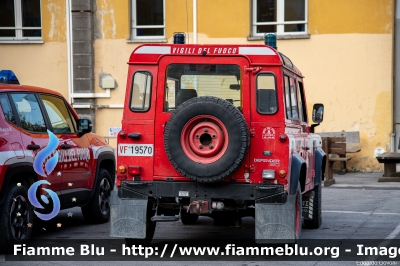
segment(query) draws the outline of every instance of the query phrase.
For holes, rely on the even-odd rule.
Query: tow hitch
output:
[[[188,207],[187,212],[190,213],[202,214],[209,213],[209,204],[207,200],[194,200]]]

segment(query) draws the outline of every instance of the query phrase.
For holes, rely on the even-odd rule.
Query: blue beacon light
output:
[[[0,83],[7,84],[20,84],[16,76],[13,71],[9,70],[0,70]]]

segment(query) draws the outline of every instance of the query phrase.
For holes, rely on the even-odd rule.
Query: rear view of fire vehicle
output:
[[[117,159],[117,180],[118,192],[113,192],[111,198],[111,236],[125,238],[128,243],[150,243],[157,223],[181,220],[183,224],[195,224],[199,215],[211,216],[217,223],[240,222],[241,217],[252,215],[255,219],[255,238],[257,242],[297,241],[303,224],[309,228],[318,228],[321,224],[321,190],[326,156],[321,147],[321,138],[312,131],[323,119],[323,104],[314,104],[312,119],[316,124],[309,126],[303,76],[289,58],[269,46],[263,45],[202,45],[166,44],[162,45],[143,45],[134,50],[130,56],[126,94],[121,130],[118,136]]]
[[[107,145],[103,137],[91,133],[92,123],[87,119],[80,119],[73,109],[58,92],[20,84],[12,71],[0,71],[0,249],[0,253],[12,250],[14,244],[22,244],[28,241],[37,222],[36,216],[44,220],[50,220],[62,209],[80,206],[85,220],[96,223],[103,223],[108,221],[110,216],[110,194],[115,182],[115,158],[113,149]],[[51,161],[53,166],[48,167]]]

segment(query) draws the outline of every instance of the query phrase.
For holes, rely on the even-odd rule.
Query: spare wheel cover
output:
[[[205,97],[198,97],[190,99],[179,106],[173,113],[167,123],[164,134],[164,143],[166,152],[169,159],[173,166],[183,175],[193,180],[206,183],[219,181],[227,177],[237,169],[244,159],[247,153],[249,146],[249,131],[245,120],[241,112],[228,101],[215,97],[207,96]]]

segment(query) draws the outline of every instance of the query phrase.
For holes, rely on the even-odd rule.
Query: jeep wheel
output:
[[[23,186],[18,186],[14,184],[9,188],[0,211],[0,253],[6,252],[10,252],[14,244],[19,244],[26,243],[29,239],[32,233],[33,214],[32,207],[28,200],[27,189]]]
[[[186,211],[182,211],[184,212],[181,212],[181,222],[185,225],[192,225],[196,223],[198,219],[199,215],[198,214],[186,213]]]
[[[89,222],[94,223],[104,223],[108,221],[110,217],[110,197],[112,189],[111,185],[111,178],[109,173],[105,169],[100,169],[99,176],[95,185],[95,192],[92,198],[89,203],[81,208],[84,219]]]
[[[242,114],[237,108],[227,101],[216,97],[199,97],[191,99],[178,106],[178,107],[171,116],[166,126],[164,136],[164,144],[167,155],[172,165],[183,175],[195,181],[206,183],[219,181],[227,177],[237,169],[244,159],[248,151],[249,145],[249,131],[245,120]]]
[[[311,229],[315,229],[319,228],[322,223],[321,202],[321,183],[313,188],[314,194],[312,212],[314,217],[310,220],[305,220],[304,223],[305,227]]]

